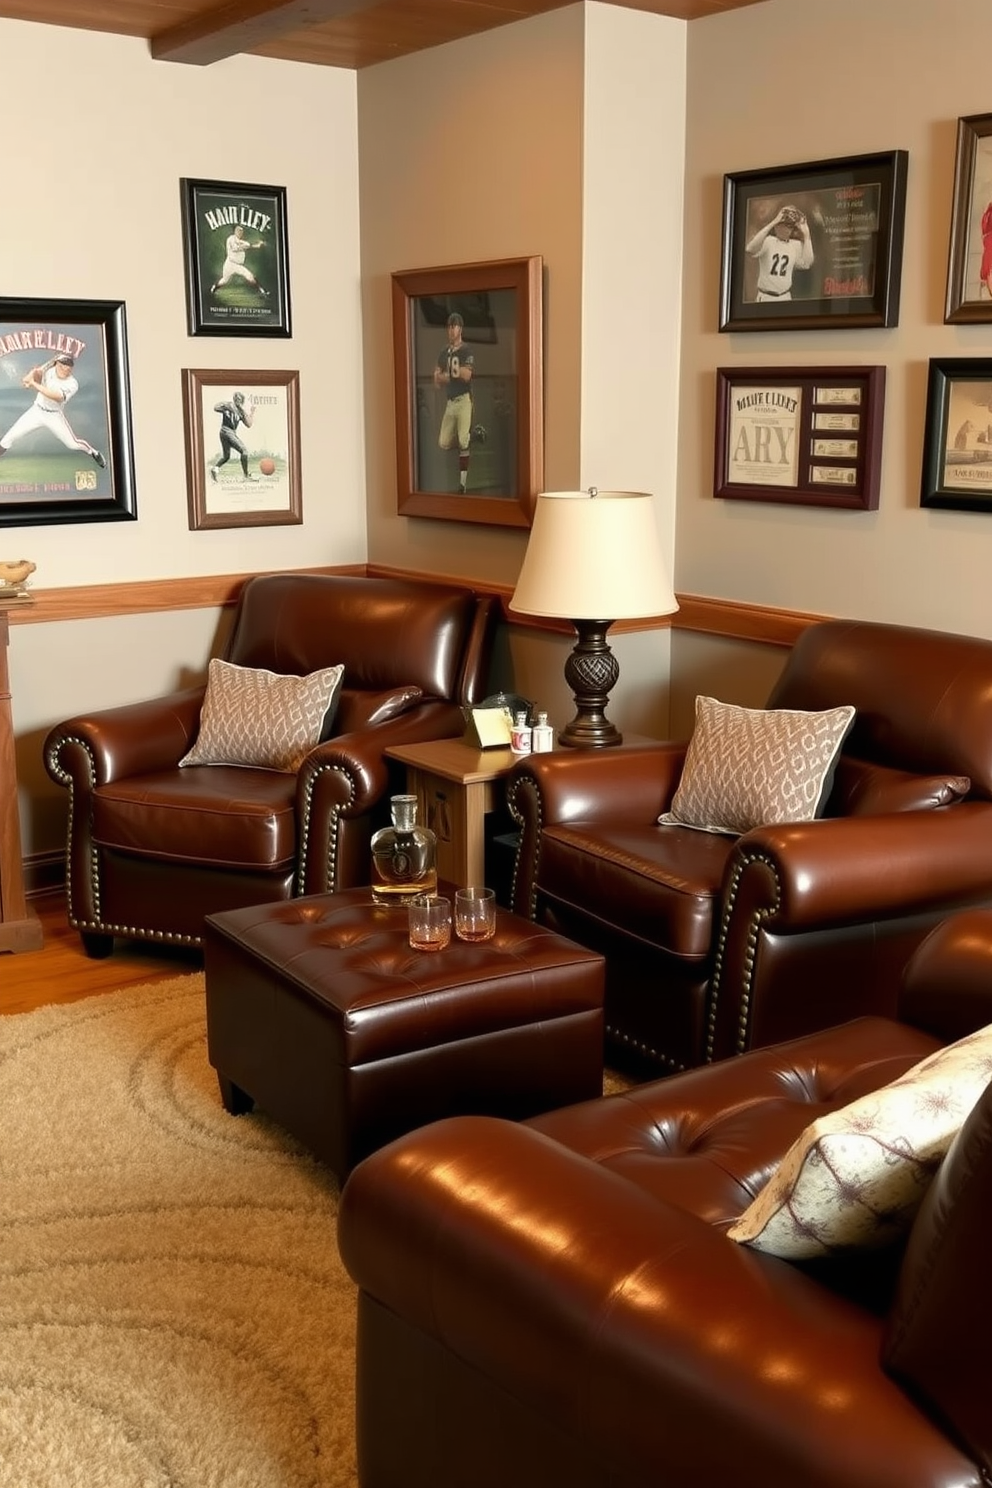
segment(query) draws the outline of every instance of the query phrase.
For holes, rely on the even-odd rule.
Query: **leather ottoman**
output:
[[[376,905],[366,888],[211,914],[204,924],[208,1050],[226,1110],[239,1115],[257,1104],[344,1179],[357,1162],[398,1135],[448,1114],[487,1114],[519,1119],[602,1094],[604,963],[602,957],[507,911],[498,909],[496,935],[489,942],[470,944],[455,940],[441,953],[414,952],[408,945],[406,907]]]

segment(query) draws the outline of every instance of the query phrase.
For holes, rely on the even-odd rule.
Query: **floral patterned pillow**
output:
[[[856,1247],[881,1247],[907,1232],[933,1176],[961,1126],[992,1078],[992,1029],[992,1024],[933,1054],[888,1085],[814,1121],[793,1144],[768,1182],[727,1233],[731,1239],[791,1260],[808,1259]]]

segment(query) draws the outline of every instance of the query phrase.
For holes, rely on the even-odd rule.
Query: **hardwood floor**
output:
[[[202,967],[201,952],[144,943],[116,941],[113,955],[103,960],[93,960],[85,955],[78,933],[67,924],[63,891],[57,890],[30,898],[29,911],[39,917],[45,941],[41,950],[16,954],[0,953],[0,1015],[25,1012],[46,1004],[68,1002],[133,985],[171,979]]]

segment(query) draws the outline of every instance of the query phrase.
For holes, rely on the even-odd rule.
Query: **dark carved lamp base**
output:
[[[619,678],[619,665],[605,637],[612,620],[573,620],[579,638],[565,665],[564,676],[573,693],[577,709],[575,716],[558,735],[558,743],[569,747],[594,748],[617,745],[622,742],[622,733],[604,716],[609,694]]]

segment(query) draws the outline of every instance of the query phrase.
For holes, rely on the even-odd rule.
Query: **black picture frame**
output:
[[[290,337],[291,315],[286,191],[284,187],[188,178],[180,181],[189,334],[196,336]],[[245,246],[236,250],[227,245],[238,236]]]
[[[0,298],[0,447],[7,447],[0,460],[0,527],[137,519],[125,314],[123,300],[34,299]],[[63,398],[47,398],[41,389],[47,385]]]
[[[898,325],[908,152],[897,150],[728,174],[724,180],[719,326],[720,332],[888,327]],[[773,252],[776,236],[788,248]],[[788,236],[777,231],[780,220],[789,230]]]
[[[921,506],[961,511],[992,512],[992,358],[936,358],[929,361],[921,488]]]
[[[958,121],[944,320],[947,324],[992,322],[992,114],[962,116]]]
[[[539,256],[393,273],[392,296],[396,426],[397,506],[399,514],[502,526],[529,527],[543,478],[543,259]],[[451,446],[441,449],[440,440],[449,392],[434,376],[446,347],[448,316],[461,318],[461,337],[472,359],[470,438],[466,455],[466,489],[459,490],[461,467],[460,433],[453,429]]]
[[[714,489],[715,497],[865,511],[878,509],[885,380],[885,366],[717,368],[716,425]]]

